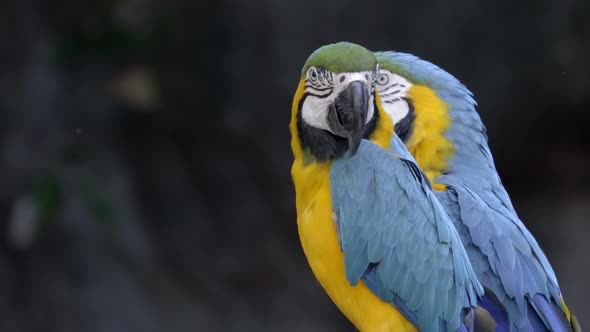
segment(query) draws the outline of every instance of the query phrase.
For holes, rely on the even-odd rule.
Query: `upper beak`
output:
[[[349,151],[353,156],[358,149],[363,136],[363,131],[368,111],[370,96],[369,87],[361,81],[353,81],[344,89],[336,99],[334,104],[330,108],[328,115],[328,124],[333,133],[337,135],[348,139],[349,147]]]

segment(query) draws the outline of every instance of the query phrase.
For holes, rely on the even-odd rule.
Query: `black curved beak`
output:
[[[349,146],[348,150],[353,156],[358,149],[363,136],[364,126],[366,122],[368,111],[370,96],[369,87],[364,83],[360,81],[353,81],[340,94],[336,99],[334,104],[330,108],[328,115],[328,124],[333,133],[337,135],[348,139]]]

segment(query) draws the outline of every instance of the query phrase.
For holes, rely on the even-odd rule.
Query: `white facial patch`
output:
[[[397,123],[407,116],[410,109],[408,102],[404,99],[407,95],[407,92],[412,85],[409,81],[402,77],[387,70],[381,69],[376,81],[376,86],[380,97],[383,110],[391,117],[394,124]]]
[[[341,92],[351,83],[355,81],[360,81],[364,83],[372,90],[372,84],[374,77],[374,73],[369,71],[334,74],[325,70],[322,70],[312,67],[307,71],[306,88],[307,95],[303,103],[301,111],[302,117],[307,124],[313,127],[329,131],[333,133],[329,127],[327,118],[329,109]],[[374,96],[370,95],[366,122],[368,123],[372,118],[374,114]]]

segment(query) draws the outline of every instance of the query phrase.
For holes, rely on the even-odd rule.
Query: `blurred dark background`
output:
[[[313,1],[179,0],[56,1],[2,0],[0,8],[0,331],[112,332],[125,331],[353,331],[316,282],[304,258],[297,238],[288,126],[291,102],[305,58],[320,45],[345,40],[359,43],[371,49],[407,51],[431,61],[457,76],[475,93],[500,173],[519,213],[547,253],[557,273],[566,300],[585,326],[590,327],[588,274],[590,242],[590,18],[587,0],[492,1]]]

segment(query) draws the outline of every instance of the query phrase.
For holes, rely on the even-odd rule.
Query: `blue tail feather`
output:
[[[571,326],[566,317],[561,307],[552,301],[547,300],[544,296],[537,294],[530,300],[532,309],[533,310],[529,310],[529,315],[538,317],[541,322],[548,330],[556,332],[567,331],[572,331]]]
[[[572,328],[560,306],[554,302],[547,300],[544,296],[537,294],[531,299],[527,298],[527,319],[524,326],[519,326],[518,330],[529,331],[536,331],[571,332]],[[487,288],[485,294],[478,301],[478,305],[488,311],[496,323],[495,332],[508,332],[514,330],[514,322],[510,322],[507,312],[499,300]]]

